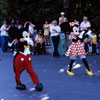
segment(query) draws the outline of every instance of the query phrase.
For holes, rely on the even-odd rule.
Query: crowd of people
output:
[[[93,28],[92,27],[90,22],[89,22],[87,17],[85,15],[83,18],[83,22],[81,22],[80,26],[80,30],[83,31],[85,30],[86,31],[90,33],[90,35],[88,35],[88,36],[84,41],[84,46],[85,50],[88,55],[93,55],[91,54],[95,55],[99,53],[100,53],[100,44],[99,46],[100,40],[100,33],[96,33],[98,32]]]
[[[44,22],[42,30],[38,30],[38,29],[32,22],[26,21],[24,25],[18,20],[14,21],[16,20],[9,21],[5,20],[2,25],[0,29],[0,41],[1,49],[3,53],[6,52],[12,52],[17,50],[17,40],[16,38],[13,42],[14,37],[19,34],[19,31],[23,28],[28,32],[29,32],[31,37],[34,42],[34,50],[32,47],[32,52],[37,55],[40,54],[45,54],[45,46],[49,46],[50,44],[50,37],[51,37],[54,48],[53,57],[59,57],[58,46],[60,39],[60,33],[63,32],[67,35],[71,33],[70,28],[75,24],[79,25],[80,30],[81,32],[84,31],[90,32],[90,34],[83,42],[85,50],[88,55],[95,55],[99,53],[100,53],[100,33],[97,33],[95,29],[93,28],[92,28],[91,24],[86,16],[83,17],[83,20],[80,24],[75,18],[73,21],[69,22],[67,18],[66,19],[65,14],[64,12],[60,12],[61,15],[58,20],[54,20],[51,22],[50,23],[47,21]],[[10,46],[12,42],[13,44],[14,45]]]

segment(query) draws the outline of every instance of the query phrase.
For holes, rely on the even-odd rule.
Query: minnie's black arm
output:
[[[82,39],[78,37],[73,39],[72,38],[72,42],[77,42],[79,39],[82,43],[84,39],[88,37],[88,35],[85,35]]]
[[[79,40],[82,42],[85,41],[83,40],[89,36],[86,34],[82,36],[84,37],[83,38]]]
[[[76,41],[80,40],[79,36],[78,38],[74,38],[73,37],[72,42],[78,42]]]

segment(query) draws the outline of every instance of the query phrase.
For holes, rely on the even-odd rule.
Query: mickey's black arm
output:
[[[24,52],[24,45],[27,45],[27,41],[23,41],[25,42],[18,42],[18,51]]]

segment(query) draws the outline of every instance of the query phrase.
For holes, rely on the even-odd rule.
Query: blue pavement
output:
[[[54,58],[50,55],[44,55],[34,56],[33,54],[32,58],[34,69],[38,76],[40,80],[43,84],[44,85],[44,89],[42,92],[38,92],[34,90],[34,86],[29,76],[26,72],[26,71],[23,72],[21,78],[22,82],[27,85],[27,90],[21,91],[15,89],[15,84],[13,68],[13,58],[12,53],[0,53],[0,100],[100,100],[100,55],[94,56],[88,56],[87,59],[89,64],[91,68],[94,73],[94,76],[91,77],[87,75],[85,70],[86,70],[84,66],[79,58],[78,59],[75,66],[73,70],[74,73],[75,71],[76,76],[71,77],[66,74],[66,70],[70,61],[68,57]]]

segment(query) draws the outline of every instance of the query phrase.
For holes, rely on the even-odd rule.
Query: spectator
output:
[[[61,29],[59,25],[57,25],[57,21],[55,20],[54,19],[53,24],[50,28],[50,31],[51,35],[54,48],[53,57],[59,57],[58,48],[59,41],[60,39],[60,35]]]
[[[26,31],[30,33],[31,37],[33,37],[34,31],[34,29],[35,25],[28,21],[24,24],[24,29],[25,27]]]
[[[2,52],[6,52],[7,50],[8,41],[9,37],[8,32],[10,26],[9,25],[10,23],[6,21],[4,21],[2,26],[1,27],[1,36],[2,48]]]
[[[15,19],[12,19],[11,21],[11,25],[13,22],[15,25]]]
[[[18,19],[16,22],[16,25],[15,25],[18,29],[19,30],[23,28],[23,26]]]
[[[59,19],[59,25],[60,25],[65,22],[68,22],[67,18],[64,16],[66,14],[63,12],[61,12],[61,17]]]
[[[45,21],[45,24],[43,25],[44,33],[45,45],[50,45],[49,34],[50,27],[49,26],[48,21]]]
[[[83,18],[83,22],[81,22],[80,27],[81,32],[82,31],[87,30],[87,28],[91,27],[91,26],[90,22],[89,22],[87,17],[85,15]]]
[[[61,30],[63,32],[66,34],[70,32],[70,27],[69,22],[65,21],[67,22],[62,22],[64,23],[60,24]]]
[[[35,39],[38,34],[38,31],[35,27],[34,31],[33,40],[35,43]]]
[[[87,27],[87,32],[88,34],[84,40],[85,41],[83,41],[86,54],[92,55],[91,54],[92,50],[91,49],[91,42],[90,44],[91,40],[92,31],[90,27],[88,29]]]
[[[96,36],[95,31],[93,31],[92,34],[91,38],[92,48],[92,52],[95,56],[97,52],[97,50],[96,52],[97,40],[97,34]]]
[[[45,44],[43,35],[40,29],[39,34],[36,35],[35,40],[35,50],[34,54],[38,55],[39,54],[45,54]]]
[[[15,27],[15,23],[12,23],[11,26],[8,31],[9,37],[9,42],[12,42],[15,38],[16,37],[17,39],[18,32],[19,34],[17,27]],[[17,44],[14,43],[11,47],[10,50],[10,52],[16,51],[17,47]]]
[[[90,40],[89,35],[84,41],[84,47],[86,54],[89,54]]]
[[[52,20],[49,24],[49,28],[50,27],[53,25],[53,21]]]

